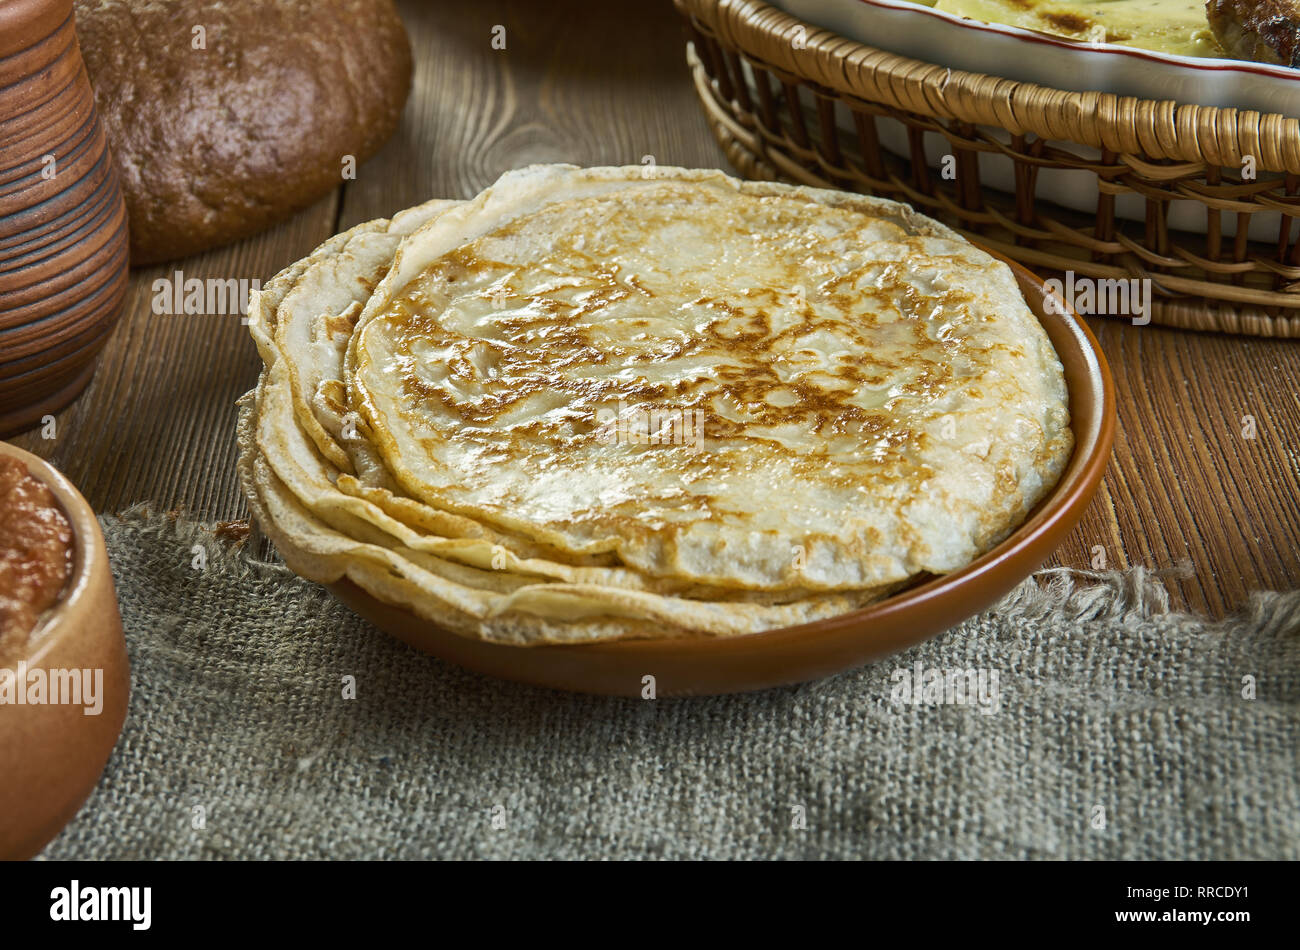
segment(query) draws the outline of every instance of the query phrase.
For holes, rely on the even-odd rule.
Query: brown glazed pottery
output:
[[[420,650],[469,669],[510,680],[559,689],[609,695],[642,696],[647,676],[654,676],[655,696],[711,695],[760,689],[807,681],[850,669],[929,638],[993,604],[1045,561],[1077,523],[1101,481],[1110,456],[1117,416],[1111,373],[1091,331],[1040,279],[1008,260],[1024,296],[1046,330],[1064,365],[1076,446],[1060,482],[1008,539],[962,570],[921,583],[872,606],[822,621],[738,637],[682,640],[631,640],[589,645],[519,647],[487,643],[454,635],[400,608],[383,603],[346,579],[328,586],[338,598],[377,627]]]
[[[76,38],[71,0],[5,0],[0,3],[0,436],[25,429],[68,404],[85,388],[93,373],[95,359],[120,311],[128,280],[128,237],[125,207]]]
[[[62,598],[38,623],[22,656],[0,658],[0,665],[15,676],[21,669],[29,678],[32,670],[54,671],[102,671],[102,684],[96,694],[97,715],[87,715],[84,704],[0,704],[0,860],[26,859],[35,855],[72,819],[97,783],[122,729],[129,697],[130,675],[121,621],[104,541],[92,508],[66,478],[41,459],[1,441],[0,454],[16,457],[26,465],[29,474],[47,484],[69,518],[75,545],[72,575]]]

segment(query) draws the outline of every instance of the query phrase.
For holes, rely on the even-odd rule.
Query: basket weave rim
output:
[[[837,187],[834,183],[813,174],[766,143],[733,115],[710,80],[704,64],[692,43],[687,43],[686,56],[707,121],[718,143],[735,169],[745,177],[763,180],[789,180],[818,187]],[[1182,329],[1276,338],[1300,338],[1300,316],[1269,313],[1258,305],[1255,293],[1226,288],[1237,300],[1200,301],[1180,295],[1170,299],[1154,299],[1150,318],[1153,323]],[[973,242],[1018,261],[1021,265],[1056,271],[1061,270],[1061,261],[1054,256],[1025,246],[992,241],[988,235],[956,225],[958,231]],[[1069,263],[1089,277],[1124,276],[1127,272],[1115,266],[1080,260]],[[1217,286],[1216,290],[1222,294],[1225,287]],[[1161,275],[1160,280],[1169,280],[1168,275]]]
[[[1239,166],[1249,154],[1259,170],[1300,174],[1300,120],[1283,115],[1094,92],[1081,93],[951,68],[872,47],[810,23],[759,0],[673,0],[681,13],[698,21],[727,46],[738,49],[787,81],[809,83],[830,94],[841,94],[930,117],[1004,128],[1014,136],[1030,134],[1051,140],[1068,140],[1116,154],[1137,154],[1151,159],[1201,163],[1218,167]]]

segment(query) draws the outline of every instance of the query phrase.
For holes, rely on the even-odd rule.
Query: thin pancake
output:
[[[577,555],[614,553],[622,563],[648,575],[751,589],[852,589],[899,582],[921,571],[942,573],[963,565],[1006,536],[1060,474],[1072,446],[1061,364],[1006,268],[947,229],[893,202],[767,183],[741,183],[717,173],[662,169],[649,181],[640,170],[545,167],[508,175],[473,201],[444,213],[407,239],[359,319],[344,367],[350,396],[385,464],[407,496]],[[650,445],[610,440],[598,421],[612,406],[702,418],[706,451],[689,444]]]

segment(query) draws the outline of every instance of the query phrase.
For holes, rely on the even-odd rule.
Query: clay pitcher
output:
[[[72,0],[5,0],[0,3],[0,437],[35,425],[75,399],[91,380],[96,358],[120,312],[128,280],[128,233],[124,203],[75,34]]]

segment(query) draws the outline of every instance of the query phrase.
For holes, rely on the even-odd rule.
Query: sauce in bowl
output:
[[[49,487],[31,475],[21,460],[0,455],[0,658],[20,652],[43,613],[58,602],[72,573],[73,532],[67,517]]]

